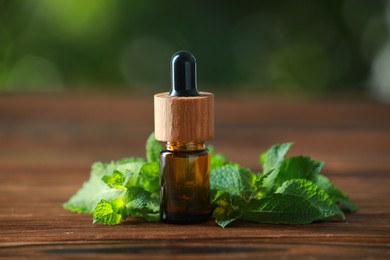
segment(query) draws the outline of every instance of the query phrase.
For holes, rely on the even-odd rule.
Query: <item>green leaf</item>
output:
[[[135,187],[128,189],[127,197],[128,203],[126,204],[126,208],[129,215],[135,217],[142,217],[149,221],[155,221],[157,220],[156,216],[159,216],[159,200],[153,199],[150,192],[147,191],[142,188],[138,187]]]
[[[91,214],[100,200],[112,200],[116,198],[120,197],[124,190],[114,189],[109,187],[100,179],[93,178],[88,181],[84,183],[81,189],[74,195],[63,205],[65,209],[69,210],[73,212],[82,213],[87,213]]]
[[[255,188],[254,185],[256,179],[256,175],[249,170],[240,168],[237,164],[228,164],[211,171],[210,176],[210,189],[215,192],[218,191],[226,191],[233,195],[240,195],[244,191],[248,191],[253,192]]]
[[[263,184],[264,180],[267,176],[267,174],[262,174],[258,173],[257,175],[256,173],[256,178],[254,182],[254,185],[255,189],[252,193],[250,197],[250,199],[259,199],[263,198],[267,195],[267,191]]]
[[[279,187],[286,181],[294,179],[306,179],[311,181],[316,182],[319,174],[324,164],[325,163],[313,160],[309,157],[297,156],[299,157],[292,157],[286,160],[282,160],[278,167],[273,170],[264,180],[264,185],[268,191],[274,191]]]
[[[127,187],[135,186],[137,184],[141,170],[146,163],[140,162],[132,162],[134,163],[129,163],[118,166],[117,170],[125,174],[125,179],[124,186]]]
[[[223,154],[219,154],[215,153],[214,147],[212,146],[208,146],[208,149],[210,153],[210,169],[213,170],[223,166],[224,165],[228,163],[227,159],[226,158]]]
[[[105,200],[101,200],[97,205],[93,213],[94,224],[95,223],[110,225],[118,224],[122,221],[121,220],[126,218],[127,216],[126,211],[123,200],[119,199],[117,199],[110,202]]]
[[[339,216],[344,220],[344,215],[340,208],[336,205],[328,194],[324,190],[320,188],[314,183],[308,180],[302,179],[292,179],[294,180],[287,181],[280,187],[275,191],[278,193],[302,197],[311,202],[321,213],[321,218],[325,218],[333,216]]]
[[[91,175],[90,179],[84,183],[81,189],[74,195],[63,205],[65,209],[75,212],[80,213],[92,213],[96,206],[102,199],[107,200],[112,200],[120,196],[123,192],[122,190],[114,189],[107,186],[101,179],[100,175]]]
[[[214,149],[210,147],[211,170],[210,174],[213,215],[218,225],[225,227],[236,220],[253,221],[261,223],[290,224],[304,224],[334,216],[344,216],[338,205],[342,206],[351,211],[356,211],[356,206],[324,176],[319,174],[323,166],[323,162],[315,161],[308,157],[301,156],[284,159],[292,143],[286,143],[272,146],[266,153],[261,155],[260,160],[263,167],[263,174],[257,174],[234,163],[229,163],[223,155],[214,153]],[[146,145],[146,152],[147,160],[140,158],[126,158],[108,163],[97,162],[93,164],[89,180],[83,184],[82,188],[64,204],[64,208],[73,211],[83,213],[93,213],[94,222],[111,225],[119,223],[128,216],[141,217],[149,221],[158,221],[160,205],[159,198],[160,191],[159,178],[159,156],[162,145],[151,134]]]
[[[79,213],[92,213],[96,206],[101,200],[112,201],[120,197],[124,192],[124,190],[118,189],[114,189],[108,186],[102,179],[105,176],[111,176],[115,170],[126,173],[126,177],[128,180],[131,170],[136,171],[138,167],[141,167],[143,163],[135,158],[128,158],[117,161],[113,161],[109,163],[96,162],[92,166],[90,177],[88,181],[84,182],[83,186],[63,205],[64,208],[71,211]]]
[[[161,143],[156,140],[155,137],[154,133],[152,133],[147,140],[146,145],[146,154],[147,162],[159,162],[160,151],[161,151],[163,147],[162,147]]]
[[[325,191],[331,198],[334,202],[340,205],[340,206],[348,211],[353,212],[357,211],[357,206],[353,204],[350,200],[348,196],[343,193],[335,186],[334,186],[326,176],[320,174],[317,181],[317,185]]]
[[[141,169],[139,179],[137,185],[139,187],[141,187],[147,191],[150,192],[152,197],[159,198],[160,189],[159,178],[159,163],[155,162],[151,163],[146,163]]]
[[[133,188],[129,188],[127,195],[128,201],[129,201],[126,206],[128,208],[140,209],[145,207],[147,204],[148,200],[149,200],[151,195],[150,192],[147,191],[142,188],[138,187],[131,187]]]
[[[241,215],[239,208],[233,205],[232,198],[229,192],[219,191],[216,196],[212,202],[215,208],[213,212],[213,217],[218,225],[222,227],[225,227],[234,221],[238,219]]]
[[[277,193],[278,194],[273,194],[268,197],[258,200],[252,200],[243,211],[240,219],[247,221],[251,221],[260,223],[283,224],[305,224],[310,223],[316,220],[321,219],[322,215],[319,209],[315,207],[312,203],[303,197],[296,196]]]
[[[286,155],[293,143],[284,143],[282,144],[274,145],[264,153],[260,155],[260,164],[262,165],[263,169],[263,174],[266,174],[278,168],[280,164],[284,159],[285,154]]]
[[[110,188],[126,190],[126,188],[127,187],[123,186],[126,178],[120,171],[116,170],[115,169],[112,175],[113,176],[106,175],[102,177],[102,179]]]

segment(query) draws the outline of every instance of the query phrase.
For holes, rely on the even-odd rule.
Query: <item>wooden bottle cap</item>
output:
[[[214,137],[214,97],[212,93],[204,92],[200,92],[199,96],[181,97],[170,96],[168,92],[156,94],[154,97],[154,110],[155,132],[155,138],[160,141],[165,142],[181,142],[185,143],[192,142],[203,142]]]

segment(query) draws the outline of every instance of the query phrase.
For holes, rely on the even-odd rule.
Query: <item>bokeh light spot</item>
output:
[[[8,77],[7,78],[7,82],[6,91],[39,91],[43,90],[47,91],[57,91],[62,89],[62,82],[61,77],[58,70],[54,64],[48,60],[41,57],[30,55],[26,55],[19,60],[11,69]]]

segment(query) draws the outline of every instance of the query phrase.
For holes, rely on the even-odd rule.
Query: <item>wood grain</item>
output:
[[[271,225],[247,223],[237,223],[224,230],[211,221],[203,224],[178,226],[156,223],[145,223],[141,220],[130,219],[120,226],[104,226],[92,224],[91,216],[72,213],[62,209],[62,205],[82,184],[88,178],[90,164],[97,160],[107,161],[127,156],[144,156],[144,142],[153,128],[153,98],[126,95],[78,94],[26,95],[0,95],[0,258],[22,258],[35,257],[41,259],[86,257],[113,259],[126,257],[143,259],[158,258],[190,259],[223,257],[236,258],[299,258],[303,257],[320,258],[388,258],[390,254],[390,162],[390,106],[359,98],[314,100],[297,99],[287,100],[269,97],[216,97],[216,137],[211,143],[231,159],[247,167],[258,169],[258,154],[276,142],[295,141],[291,155],[302,154],[312,155],[315,159],[327,161],[323,172],[360,207],[356,214],[348,214],[345,222],[339,221],[320,222],[307,225]]]
[[[192,142],[204,142],[213,138],[214,136],[214,97],[212,93],[200,92],[200,96],[186,97],[180,97],[170,96],[168,92],[164,93],[154,95],[154,111],[155,133],[155,138],[160,141],[167,142],[187,143]]]

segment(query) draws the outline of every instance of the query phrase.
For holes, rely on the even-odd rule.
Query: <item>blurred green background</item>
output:
[[[246,89],[275,92],[298,92],[303,91],[311,93],[360,92],[367,93],[373,84],[389,92],[390,86],[386,87],[386,74],[390,69],[390,58],[380,58],[389,36],[389,29],[386,20],[388,1],[350,0],[318,0],[226,1],[144,0],[140,1],[100,0],[0,0],[0,92],[27,91],[52,91],[72,89],[89,89],[151,91],[165,90],[170,81],[169,62],[173,53],[183,49],[191,51],[198,60],[198,82],[203,85],[199,89],[240,91]],[[378,71],[373,73],[375,62],[380,64]]]

